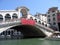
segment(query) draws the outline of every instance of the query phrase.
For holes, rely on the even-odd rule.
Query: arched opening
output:
[[[0,35],[0,40],[11,39],[21,39],[23,35],[21,32],[14,29],[7,29],[7,30],[2,32]]]
[[[18,17],[16,13],[15,12],[12,16],[13,19],[17,19]]]
[[[3,17],[0,13],[0,22],[3,21]]]
[[[27,10],[24,8],[21,9],[22,18],[27,18]]]
[[[44,25],[44,23],[41,24]]]
[[[47,27],[47,24],[44,25]]]
[[[40,23],[42,22],[38,21],[39,24],[42,24]]]
[[[5,37],[5,39],[19,39],[24,38],[22,39],[31,38],[44,38],[46,35],[39,29],[34,26],[28,25],[20,25],[18,26],[17,26],[10,28],[12,30],[7,29],[9,30],[5,31],[4,35]],[[0,34],[1,35],[2,35],[2,33]],[[10,38],[9,36],[10,34]],[[2,36],[0,36],[0,37],[1,37]]]
[[[31,20],[33,20],[33,17],[30,17]]]
[[[37,22],[37,19],[34,20]]]
[[[10,14],[6,14],[5,17],[5,21],[7,21],[11,20],[11,18]]]

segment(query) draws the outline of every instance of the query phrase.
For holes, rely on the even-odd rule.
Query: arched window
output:
[[[44,25],[44,23],[41,24]]]
[[[3,21],[3,17],[0,13],[0,21]]]
[[[47,27],[47,24],[44,25]]]
[[[31,17],[29,18],[33,20],[33,17]]]
[[[13,20],[14,19],[18,18],[17,14],[15,12],[12,16]]]
[[[40,20],[38,23],[41,24]]]
[[[37,19],[34,20],[37,22]]]
[[[10,20],[11,18],[10,14],[6,14],[5,16],[5,20]]]

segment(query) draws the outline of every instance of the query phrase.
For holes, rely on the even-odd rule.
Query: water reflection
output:
[[[60,45],[60,41],[56,41],[46,40],[42,39],[44,40],[38,38],[34,38],[32,39],[22,39],[16,40],[18,39],[14,40],[6,40],[0,41],[0,45]]]
[[[19,31],[12,29],[8,29],[10,30],[3,31],[0,35],[0,40],[7,39],[19,39],[23,38],[23,34]]]
[[[56,44],[60,45],[60,41],[51,40],[47,40],[45,39],[43,40],[39,40],[41,41],[40,44],[41,45],[58,45]]]

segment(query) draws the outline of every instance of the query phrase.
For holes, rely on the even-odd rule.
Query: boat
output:
[[[44,38],[47,40],[60,40],[60,32],[59,31],[55,31],[51,36]]]

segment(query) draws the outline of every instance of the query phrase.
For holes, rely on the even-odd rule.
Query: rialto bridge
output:
[[[29,13],[29,9],[23,6],[20,7],[17,7],[16,10],[0,10],[0,38],[4,38],[4,35],[7,39],[9,36],[9,39],[12,35],[12,37],[18,34],[18,35],[22,36],[21,35],[28,38],[31,37],[44,37],[49,36],[55,31],[43,25],[41,25],[40,21],[41,20],[33,16]],[[29,22],[31,22],[32,20],[32,23]],[[23,22],[22,20],[23,18]],[[30,20],[31,21],[29,21],[29,20]]]

